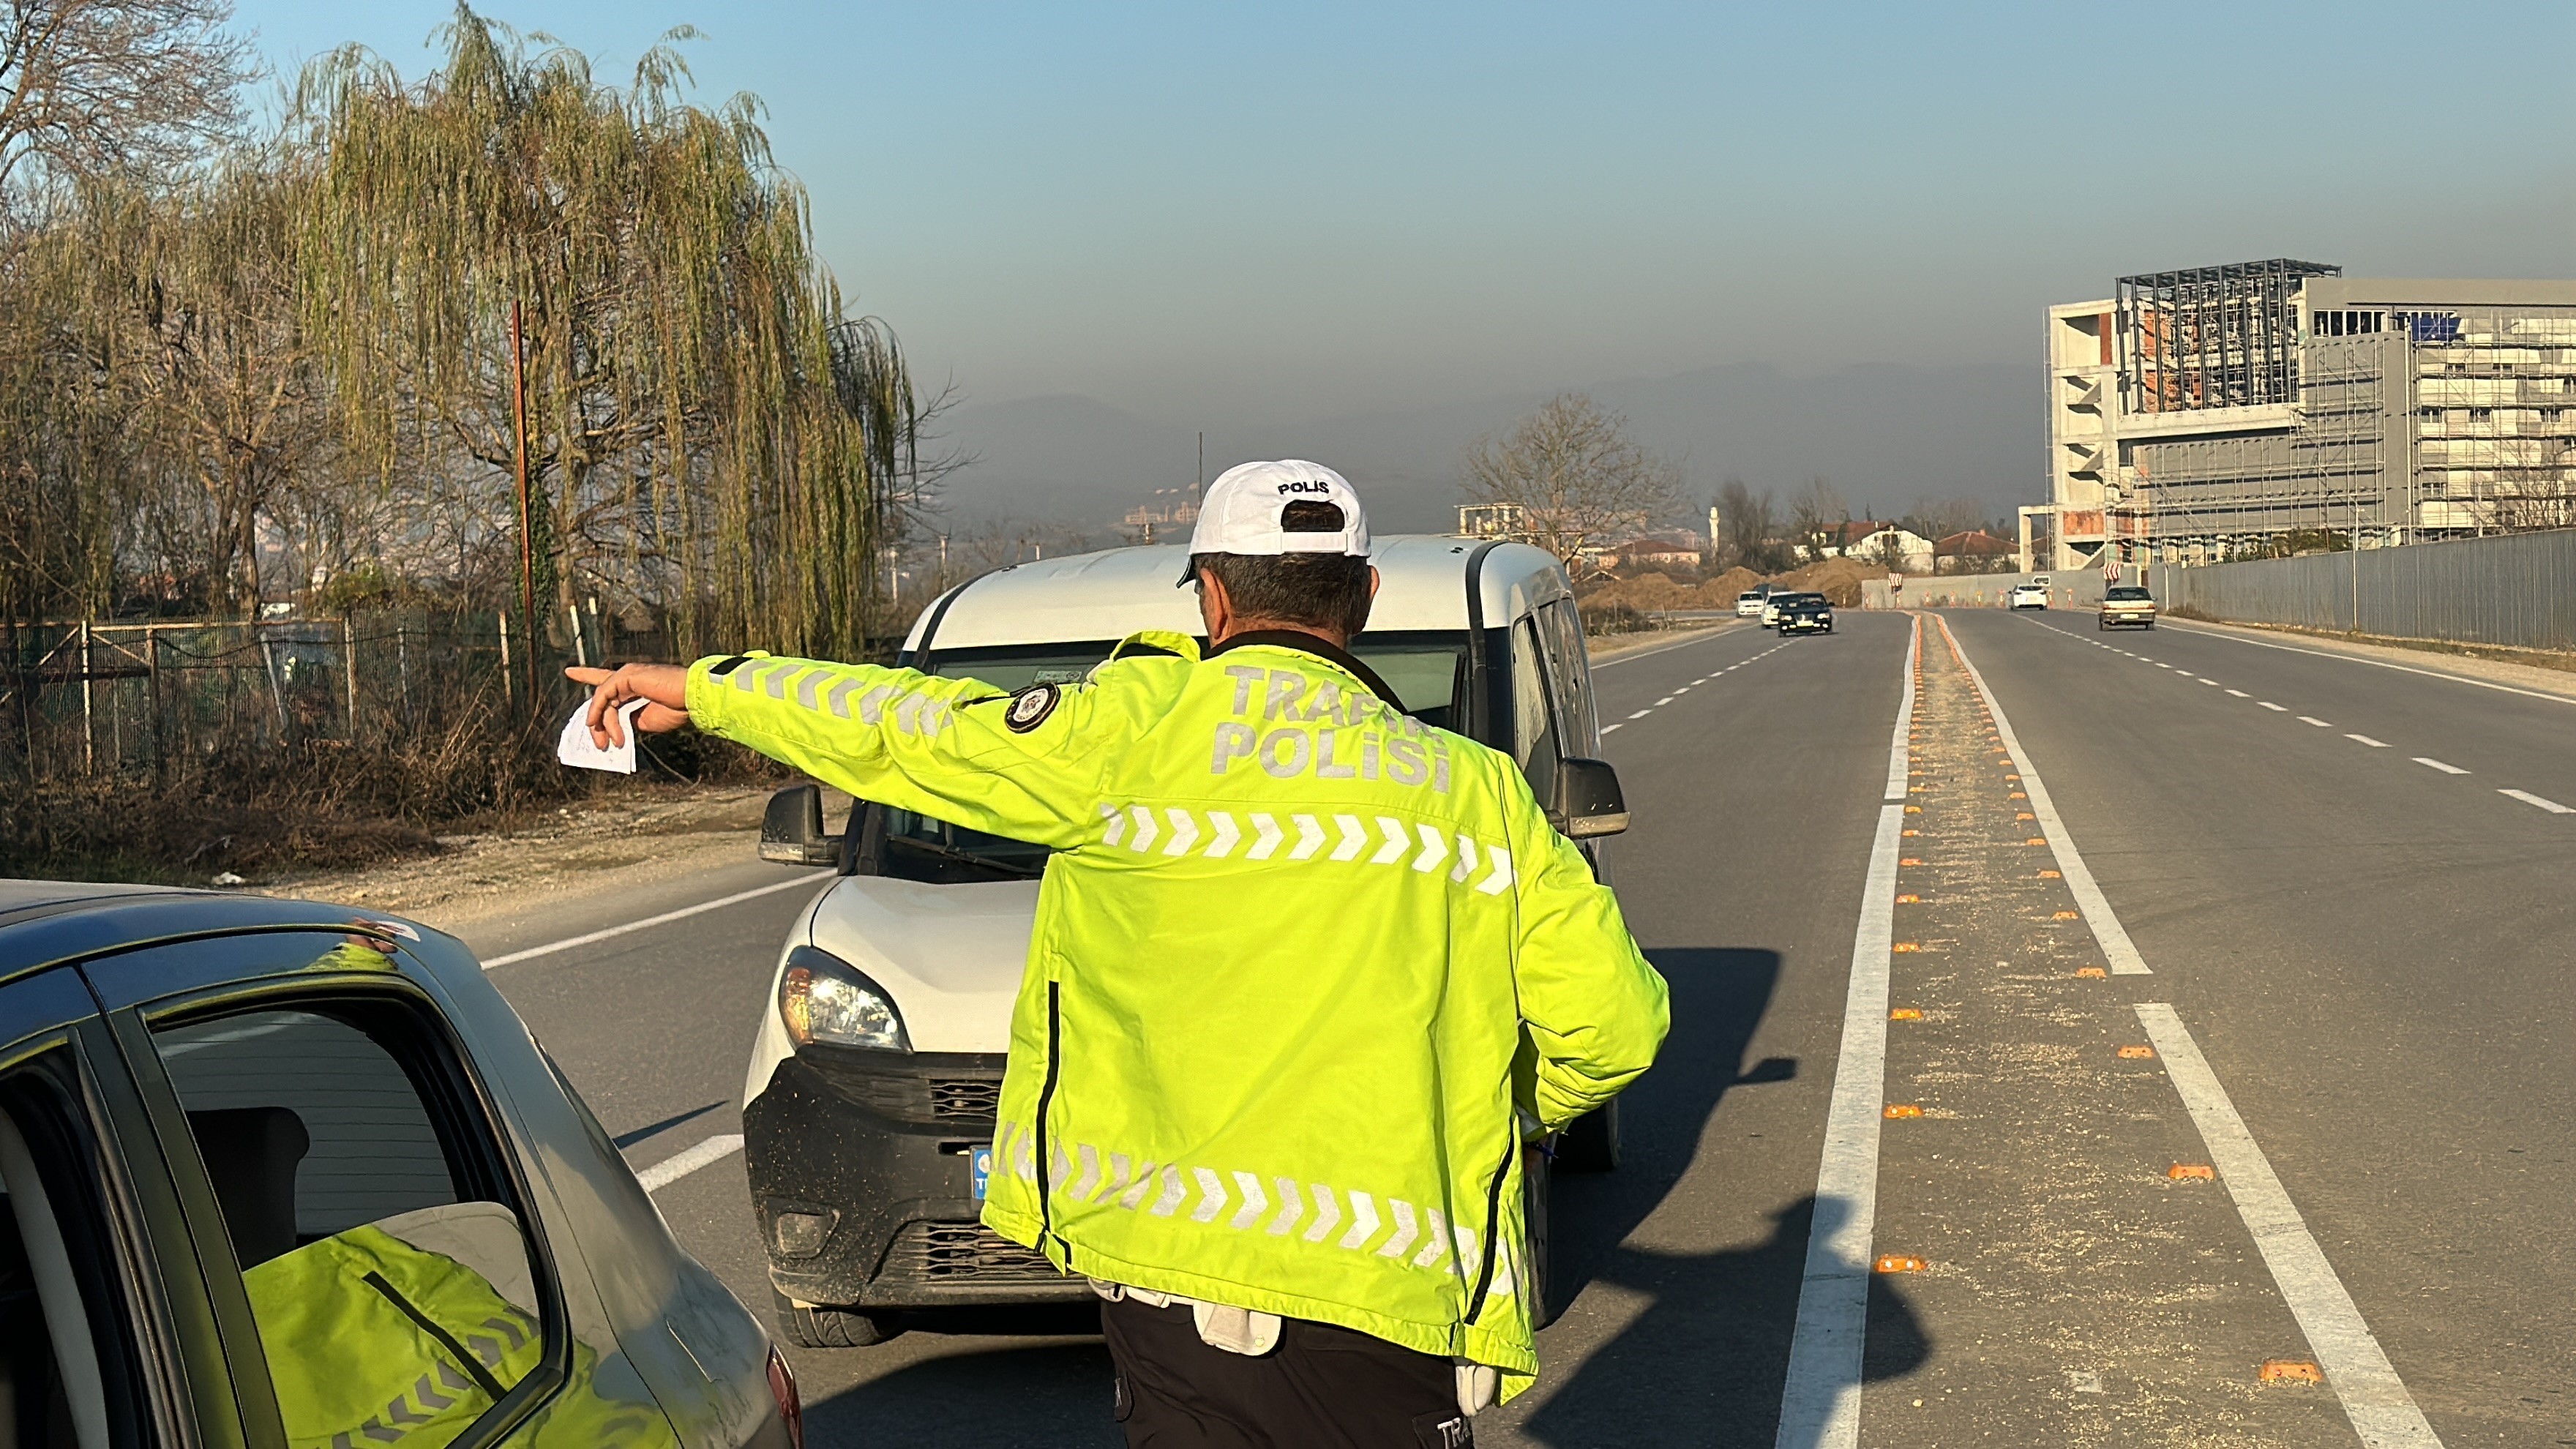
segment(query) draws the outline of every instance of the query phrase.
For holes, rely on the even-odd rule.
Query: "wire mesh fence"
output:
[[[2537,649],[2576,650],[2576,530],[2552,530],[2278,559],[2159,569],[2157,593],[2167,607],[2188,606],[2213,618],[2347,632]]]
[[[571,614],[534,638],[498,613],[436,613],[415,608],[329,618],[131,623],[64,623],[20,627],[9,644],[0,689],[0,769],[22,783],[163,778],[264,755],[315,755],[356,749],[401,751],[475,737],[517,733],[567,708],[576,691],[559,673],[563,665],[595,659],[658,657],[660,636],[620,631],[609,618]]]

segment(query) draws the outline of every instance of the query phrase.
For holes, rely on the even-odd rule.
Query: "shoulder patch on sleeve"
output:
[[[1005,726],[1016,733],[1027,733],[1038,727],[1054,711],[1061,699],[1061,688],[1052,682],[1029,685],[1013,694],[1004,716]]]

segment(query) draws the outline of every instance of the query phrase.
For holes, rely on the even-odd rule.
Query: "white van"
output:
[[[793,926],[762,1018],[743,1096],[746,1165],[784,1336],[804,1346],[862,1346],[893,1335],[905,1309],[1083,1299],[1089,1288],[978,1223],[1009,1030],[1048,853],[1042,848],[864,802],[840,836],[825,835],[819,791],[805,784],[772,797],[761,853],[787,863],[838,863],[843,877]],[[1579,839],[1624,829],[1626,815],[1611,768],[1595,759],[1599,738],[1580,616],[1566,575],[1553,555],[1525,544],[1447,537],[1382,537],[1372,560],[1382,576],[1368,628],[1350,647],[1399,693],[1405,712],[1512,754],[1561,828]],[[1083,679],[1123,637],[1144,628],[1199,633],[1196,591],[1178,587],[1185,548],[1124,548],[1006,568],[953,589],[927,609],[907,640],[900,662],[939,676],[976,678],[1000,690]],[[1528,1155],[1530,1252],[1543,1306],[1549,1169],[1606,1171],[1618,1157],[1616,1101]],[[903,1029],[896,1049],[814,1040],[803,996],[820,980]],[[790,995],[810,1028],[799,1042],[786,1024]]]

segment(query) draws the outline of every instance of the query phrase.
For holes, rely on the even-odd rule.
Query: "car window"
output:
[[[1512,630],[1511,685],[1514,710],[1513,754],[1543,805],[1553,800],[1560,749],[1544,661],[1533,618],[1523,617]]]
[[[290,1444],[400,1442],[408,1449],[436,1449],[470,1428],[545,1358],[542,1270],[523,1227],[527,1219],[506,1171],[507,1151],[442,1036],[413,1004],[355,997],[238,1011],[156,1027],[151,1037],[187,1120],[242,1276]]]
[[[1595,738],[1594,702],[1591,696],[1588,665],[1578,607],[1572,599],[1560,599],[1544,607],[1538,615],[1547,625],[1546,641],[1550,647],[1562,744],[1569,752],[1588,749]]]
[[[117,1285],[140,1275],[119,1266],[133,1251],[118,1239],[100,1166],[105,1157],[67,1048],[57,1048],[0,1076],[0,1432],[10,1444],[59,1449],[97,1449],[157,1442],[125,1297]]]

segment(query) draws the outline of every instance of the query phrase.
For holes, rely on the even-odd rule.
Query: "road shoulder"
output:
[[[2496,684],[2576,702],[2576,672],[2454,653],[2439,649],[2376,643],[2335,635],[2212,621],[2167,619],[2161,627],[2399,666],[2430,675],[2449,677],[2473,683]]]

